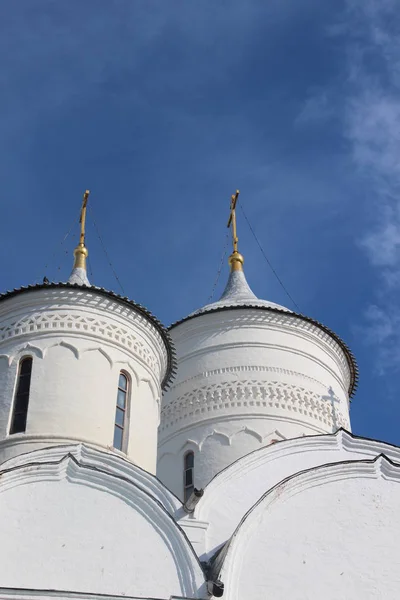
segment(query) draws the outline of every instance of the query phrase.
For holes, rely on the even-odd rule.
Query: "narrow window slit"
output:
[[[183,483],[184,491],[184,502],[186,502],[194,491],[194,452],[189,450],[184,456],[184,479]]]
[[[20,360],[18,371],[18,376],[11,423],[10,430],[10,434],[23,433],[26,431],[27,417],[28,410],[30,389],[32,366],[32,357],[25,357]]]
[[[120,371],[117,392],[116,409],[114,427],[113,447],[119,450],[123,451],[126,449],[127,441],[127,416],[129,383],[127,375]]]

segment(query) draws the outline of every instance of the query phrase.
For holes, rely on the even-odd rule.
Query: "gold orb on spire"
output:
[[[229,256],[228,260],[229,266],[230,264],[231,271],[243,270],[244,259],[243,255],[238,252],[234,252]]]

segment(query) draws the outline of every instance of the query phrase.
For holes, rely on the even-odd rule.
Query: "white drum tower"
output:
[[[158,477],[181,498],[194,487],[204,487],[215,475],[238,459],[258,448],[283,439],[335,432],[340,426],[350,431],[349,400],[357,382],[357,368],[351,352],[339,337],[322,324],[271,302],[258,299],[250,289],[243,271],[243,256],[238,252],[235,209],[238,194],[232,197],[231,214],[228,225],[233,224],[233,252],[229,258],[231,271],[226,288],[219,301],[206,306],[171,326],[170,333],[177,352],[178,370],[173,386],[164,395],[159,436]],[[187,470],[194,476],[193,480],[183,481]]]

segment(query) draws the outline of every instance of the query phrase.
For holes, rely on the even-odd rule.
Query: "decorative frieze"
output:
[[[322,424],[330,430],[335,430],[339,427],[349,428],[349,423],[336,404],[326,401],[326,396],[296,385],[277,381],[242,380],[235,382],[222,382],[199,387],[177,397],[162,408],[160,431],[166,433],[168,429],[182,426],[187,419],[192,423],[206,420],[218,412],[226,410],[229,414],[246,413],[273,415],[282,411],[303,417],[310,418]]]
[[[286,331],[291,334],[296,333],[305,338],[311,339],[315,342],[317,340],[322,344],[326,351],[333,353],[335,359],[340,365],[343,377],[346,385],[350,385],[350,374],[348,358],[343,349],[331,332],[322,328],[316,323],[311,320],[300,318],[296,315],[290,313],[271,310],[258,310],[244,311],[225,311],[214,313],[218,315],[218,325],[221,329],[225,324],[231,327],[238,327],[242,329],[256,326],[278,328],[281,332]],[[193,330],[197,330],[197,334],[201,331],[214,331],[215,325],[212,312],[207,315],[207,322],[203,319],[194,319],[188,322]],[[179,345],[179,337],[181,333],[178,326],[176,332],[176,340]]]
[[[3,325],[0,329],[0,345],[13,338],[36,334],[41,332],[45,333],[56,332],[62,335],[69,331],[86,336],[100,338],[110,341],[130,351],[141,358],[158,377],[161,367],[147,347],[127,329],[122,326],[100,318],[96,316],[77,314],[68,311],[52,312],[48,311],[31,314],[18,320]]]
[[[170,390],[172,392],[186,385],[191,382],[225,374],[231,374],[235,375],[246,373],[274,373],[286,376],[293,377],[297,379],[301,379],[305,381],[321,387],[321,390],[325,390],[324,384],[318,380],[305,374],[284,368],[261,365],[241,365],[239,366],[229,366],[203,372],[178,382],[171,386]]]

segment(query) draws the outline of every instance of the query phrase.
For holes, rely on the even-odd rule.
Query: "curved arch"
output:
[[[28,343],[17,349],[17,351],[12,355],[10,355],[9,362],[10,367],[15,360],[20,360],[22,354],[26,352],[30,352],[39,358],[43,359],[45,355],[45,350],[37,346]]]
[[[64,341],[63,341],[48,345],[43,351],[43,358],[51,348],[58,347],[62,347],[67,349],[71,351],[77,360],[80,358],[80,352],[78,348],[71,344]]]
[[[123,360],[118,360],[113,364],[121,366],[121,370],[125,370],[133,382],[134,379],[138,388],[140,383],[140,378],[136,370],[131,362]]]
[[[200,446],[199,445],[196,441],[189,439],[188,438],[179,448],[179,449],[174,452],[168,451],[163,453],[159,455],[158,460],[158,462],[162,460],[164,457],[169,456],[175,456],[179,455],[188,445],[188,450],[192,449],[199,450],[200,450]]]
[[[81,351],[82,354],[89,352],[97,351],[104,356],[104,357],[108,362],[111,369],[113,366],[113,361],[109,354],[101,347],[97,346],[98,347],[93,347],[87,348]]]
[[[225,442],[223,441],[228,442],[222,445],[231,445],[231,436],[221,432],[216,431],[218,430],[214,430],[209,434],[207,434],[204,438],[199,444],[199,449],[201,450],[205,442],[209,439],[213,438],[220,441],[221,443]]]
[[[242,428],[231,434],[230,438],[231,442],[238,435],[243,433],[251,436],[255,438],[258,442],[262,443],[263,442],[263,438],[261,434],[260,434],[254,430],[246,426]]]
[[[271,550],[271,561],[269,578],[274,571],[273,556],[280,560],[283,545],[286,553],[286,544],[291,543],[297,547],[293,549],[294,561],[298,561],[300,553],[304,558],[317,556],[318,552],[313,546],[315,532],[320,526],[319,522],[312,528],[315,506],[319,517],[325,523],[329,522],[330,517],[326,510],[326,503],[333,493],[332,507],[336,506],[338,514],[342,515],[344,524],[350,536],[355,536],[349,524],[351,519],[346,518],[346,507],[341,505],[341,499],[351,505],[355,499],[341,492],[346,484],[355,488],[357,480],[369,480],[369,485],[374,491],[378,480],[382,480],[375,492],[366,492],[368,498],[364,504],[372,517],[375,509],[376,495],[388,483],[400,483],[400,467],[382,454],[371,460],[345,461],[309,469],[284,479],[260,498],[243,518],[215,562],[214,566],[213,579],[220,577],[225,584],[228,597],[232,600],[242,597],[246,567],[246,560],[250,562],[256,552],[262,552],[259,541],[267,529],[275,543]],[[308,540],[312,550],[306,552],[302,539],[295,541],[296,533],[288,539],[284,531],[279,535],[277,530],[282,523],[282,519],[287,519],[290,528],[300,507],[308,508],[303,518],[306,528],[310,526],[310,536]],[[347,548],[340,539],[333,547],[332,554],[333,558]],[[265,591],[265,575],[261,573],[253,573],[256,577],[256,586],[262,586]],[[311,578],[308,571],[305,577],[311,588],[316,577],[313,564]],[[387,530],[392,524],[392,514],[390,511],[382,522]],[[329,562],[329,550],[320,561],[327,563],[327,570],[331,569]],[[292,593],[299,580],[295,577],[291,583]],[[304,493],[308,493],[307,500],[295,499]],[[355,530],[365,525],[363,515],[362,522],[355,525]],[[318,495],[315,505],[310,506],[311,499]],[[276,531],[271,530],[270,526],[273,522],[277,523]],[[290,573],[293,566],[289,559],[287,567]],[[373,539],[368,541],[371,548],[375,546]],[[335,576],[339,582],[341,575],[338,571]],[[276,589],[276,581],[271,581],[272,588]],[[308,590],[308,597],[317,597]],[[359,580],[359,572],[352,576]],[[328,598],[335,597],[336,589]],[[250,589],[247,597],[253,597]],[[268,556],[263,555],[263,560],[268,560]],[[284,597],[289,597],[285,588]],[[382,525],[379,519],[378,528]],[[329,530],[325,533],[329,538]],[[336,526],[336,520],[331,527]],[[330,488],[331,483],[335,488]],[[329,487],[327,491],[322,490]]]
[[[358,437],[344,430],[338,430],[335,434],[299,437],[264,446],[249,453],[228,466],[214,477],[205,488],[205,492],[195,509],[195,517],[201,521],[205,521],[211,524],[206,536],[206,555],[209,556],[231,536],[239,520],[264,493],[283,479],[305,469],[316,467],[322,464],[339,462],[345,460],[371,459],[382,452],[396,462],[400,462],[400,448],[381,442]],[[226,498],[234,499],[227,510],[221,510],[221,506],[226,502]],[[243,488],[247,490],[246,494],[240,493]]]
[[[98,467],[85,466],[79,463],[73,455],[69,453],[57,462],[48,461],[25,464],[1,471],[0,486],[0,494],[6,493],[9,489],[42,482],[53,482],[57,484],[61,479],[75,485],[82,485],[93,490],[97,490],[115,497],[118,501],[122,501],[147,521],[161,539],[175,566],[180,588],[176,590],[171,590],[174,594],[196,598],[202,598],[205,593],[205,577],[199,561],[184,532],[160,503],[147,492],[121,474],[113,474]],[[140,557],[146,553],[146,545],[140,548]],[[151,563],[150,556],[152,549],[147,548],[149,555],[147,560]]]
[[[271,432],[264,436],[262,442],[263,440],[264,445],[266,445],[277,442],[286,440],[287,439],[279,430],[275,429],[275,430]]]
[[[68,454],[73,455],[82,466],[100,468],[116,476],[122,475],[133,484],[141,488],[162,504],[172,517],[181,509],[182,503],[169,489],[165,487],[157,477],[135,464],[120,454],[96,448],[80,441],[73,442],[69,440],[59,439],[57,445],[47,446],[54,439],[42,439],[45,447],[34,450],[29,450],[6,460],[1,466],[1,470],[9,470],[28,463],[51,462],[59,462]],[[32,439],[36,437],[30,435],[26,436]]]

